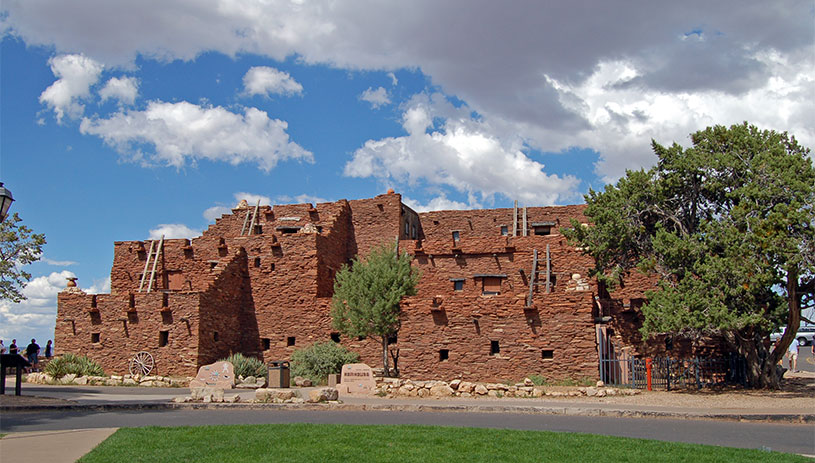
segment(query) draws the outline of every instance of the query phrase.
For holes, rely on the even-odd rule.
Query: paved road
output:
[[[415,424],[577,432],[747,448],[768,448],[778,451],[811,455],[815,454],[815,425],[799,425],[718,421],[565,416],[527,414],[471,413],[313,411],[257,410],[224,410],[187,410],[112,412],[5,412],[0,420],[0,432],[9,432],[114,427],[135,427],[152,425],[169,426],[218,424],[249,424],[302,422],[315,423],[372,424]]]

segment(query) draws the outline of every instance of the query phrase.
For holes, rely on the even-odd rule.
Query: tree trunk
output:
[[[746,364],[745,372],[749,383],[752,388],[763,389],[778,389],[780,381],[779,373],[776,367],[776,362],[766,347],[763,337],[755,335],[751,330],[747,333],[734,332],[728,333],[725,337],[737,351],[741,355],[745,358]]]
[[[389,370],[388,353],[388,336],[383,334],[382,339],[382,356],[384,368],[384,376],[389,378],[390,374]]]

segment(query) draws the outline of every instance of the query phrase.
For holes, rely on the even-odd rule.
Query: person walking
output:
[[[794,373],[798,372],[797,371],[797,360],[799,352],[799,344],[797,340],[793,340],[790,345],[788,349],[788,354],[790,370]]]
[[[37,371],[38,363],[38,357],[40,350],[40,345],[36,344],[36,340],[32,338],[30,343],[27,347],[25,352],[28,361],[31,365],[31,371]]]
[[[53,353],[52,340],[48,340],[45,348],[44,355],[46,359],[50,359],[53,355]]]
[[[8,349],[10,354],[15,355],[13,354],[18,354],[18,348],[16,344],[16,339],[12,339],[12,341]]]

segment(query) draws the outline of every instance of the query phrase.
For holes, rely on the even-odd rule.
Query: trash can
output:
[[[268,387],[273,388],[290,388],[290,376],[289,361],[271,361],[268,366]]]

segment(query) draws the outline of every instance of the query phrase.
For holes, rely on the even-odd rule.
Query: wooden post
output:
[[[148,287],[147,292],[151,292],[152,287],[155,276],[158,258],[161,251],[163,245],[164,235],[162,235],[157,249],[156,250],[151,273],[150,279],[148,283]]]
[[[249,228],[247,231],[247,235],[251,235],[254,234],[254,227],[256,219],[257,214],[259,209],[260,199],[258,199],[252,218]]]
[[[652,359],[650,358],[646,358],[646,377],[647,389],[648,391],[652,391]]]
[[[528,235],[527,216],[527,208],[525,205],[523,208],[523,224],[522,222],[523,227],[522,236],[526,236]]]
[[[550,287],[551,277],[551,266],[550,251],[550,247],[548,243],[546,246],[546,294],[550,293],[551,285]]]
[[[517,232],[518,210],[518,201],[516,200],[514,201],[513,216],[513,224],[512,235],[513,237],[517,236]]]
[[[537,264],[538,254],[537,249],[533,249],[533,261],[532,270],[531,274],[529,278],[529,295],[528,295],[526,307],[532,307],[533,292],[536,280],[537,272]]]

